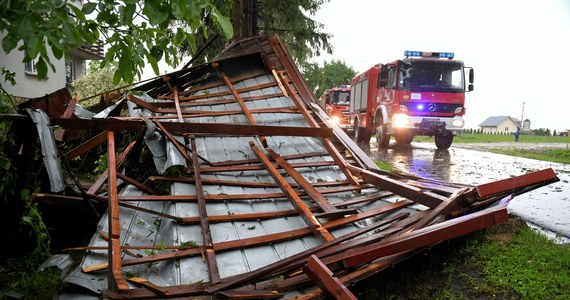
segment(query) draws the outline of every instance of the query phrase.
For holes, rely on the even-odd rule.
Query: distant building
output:
[[[519,122],[515,119],[509,116],[494,116],[488,118],[478,126],[481,128],[482,133],[491,134],[510,134],[516,132],[519,126]],[[530,120],[528,124],[530,127]]]
[[[522,124],[522,127],[521,132],[526,133],[532,132],[531,131],[531,121],[529,119],[525,119]]]

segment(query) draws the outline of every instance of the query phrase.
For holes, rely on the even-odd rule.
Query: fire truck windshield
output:
[[[423,61],[412,62],[405,68],[401,68],[398,77],[398,88],[406,90],[417,91],[453,92],[464,92],[464,75],[463,66],[461,62],[456,63],[447,61],[436,61],[423,62]]]
[[[339,92],[334,92],[331,96],[330,104],[337,105],[349,105],[350,103],[350,92],[348,91],[337,91]]]

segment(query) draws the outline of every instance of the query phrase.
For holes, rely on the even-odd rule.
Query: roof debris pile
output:
[[[211,63],[181,70],[140,85],[107,110],[88,119],[51,117],[51,124],[74,130],[96,130],[101,134],[62,156],[65,161],[82,155],[97,145],[107,143],[109,169],[76,199],[107,202],[108,209],[86,250],[83,262],[63,280],[85,288],[85,295],[115,299],[142,299],[175,297],[288,298],[354,297],[346,287],[414,254],[414,250],[507,221],[506,204],[513,196],[558,180],[550,169],[480,186],[449,183],[383,172],[343,131],[334,125],[319,107],[279,37],[271,36],[244,39],[234,42]],[[130,160],[136,162],[141,148],[152,153],[154,165],[142,166],[153,170],[142,180],[127,176],[123,166]],[[116,132],[144,130],[144,135],[119,152],[116,148]],[[41,194],[36,197],[54,199],[71,196]],[[118,116],[126,105],[129,116]]]

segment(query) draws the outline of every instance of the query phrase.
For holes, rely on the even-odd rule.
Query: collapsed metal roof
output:
[[[513,196],[558,180],[552,169],[478,186],[444,182],[383,172],[319,107],[291,57],[278,36],[261,36],[236,41],[210,63],[174,72],[139,86],[106,111],[91,118],[51,117],[51,123],[67,129],[91,129],[101,133],[79,147],[63,155],[64,161],[78,157],[97,145],[107,142],[109,168],[89,189],[81,191],[81,200],[106,202],[108,206],[79,266],[63,280],[83,288],[82,295],[115,299],[138,299],[183,297],[270,298],[292,298],[352,297],[346,286],[372,275],[413,254],[414,250],[509,220],[505,206]],[[138,159],[132,152],[143,143],[153,156],[152,174],[140,181],[127,176],[124,169],[125,161]],[[144,139],[131,141],[130,146],[118,153],[115,144],[115,132],[145,130]],[[41,194],[37,197],[57,199],[70,196]],[[127,105],[128,117],[117,113]],[[71,298],[71,294],[62,293],[60,299]],[[158,190],[156,184],[169,187]]]

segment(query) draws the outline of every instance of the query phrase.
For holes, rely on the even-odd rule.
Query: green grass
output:
[[[440,243],[374,276],[361,282],[351,289],[359,299],[570,299],[570,244],[556,244],[531,229],[519,217],[512,217],[509,223]]]
[[[570,149],[526,149],[522,148],[512,149],[503,149],[495,148],[490,150],[491,152],[495,153],[546,161],[559,163],[570,164]],[[454,137],[454,143],[489,143],[514,142],[514,135],[502,135],[472,134],[466,133],[459,136]],[[568,137],[556,136],[521,135],[519,139],[518,143],[536,143],[565,143],[569,142]],[[434,137],[418,136],[414,138],[414,142],[434,142]]]
[[[7,292],[15,292],[20,294],[24,297],[21,299],[52,299],[58,285],[61,273],[59,269],[54,267],[48,268],[41,272],[36,272],[36,269],[39,264],[32,261],[31,256],[20,258],[14,258],[0,264],[0,297],[4,297]]]
[[[464,133],[459,136],[454,136],[454,143],[486,143],[509,142],[514,142],[514,135],[502,135],[482,134],[478,134]],[[526,135],[520,135],[518,142],[523,143],[564,143],[568,142],[568,137],[556,136],[548,136]],[[434,142],[434,137],[422,136],[415,136],[413,142]]]
[[[570,164],[570,149],[539,149],[541,150],[533,149],[491,149],[490,151],[494,153],[503,154],[513,156],[522,157],[539,160],[566,164]]]
[[[488,288],[492,291],[506,291],[513,292],[524,299],[570,299],[570,244],[563,245],[557,244],[543,236],[536,233],[531,229],[525,226],[512,235],[511,240],[505,241],[499,239],[483,242],[476,249],[476,255],[480,258],[485,281],[479,286]]]

